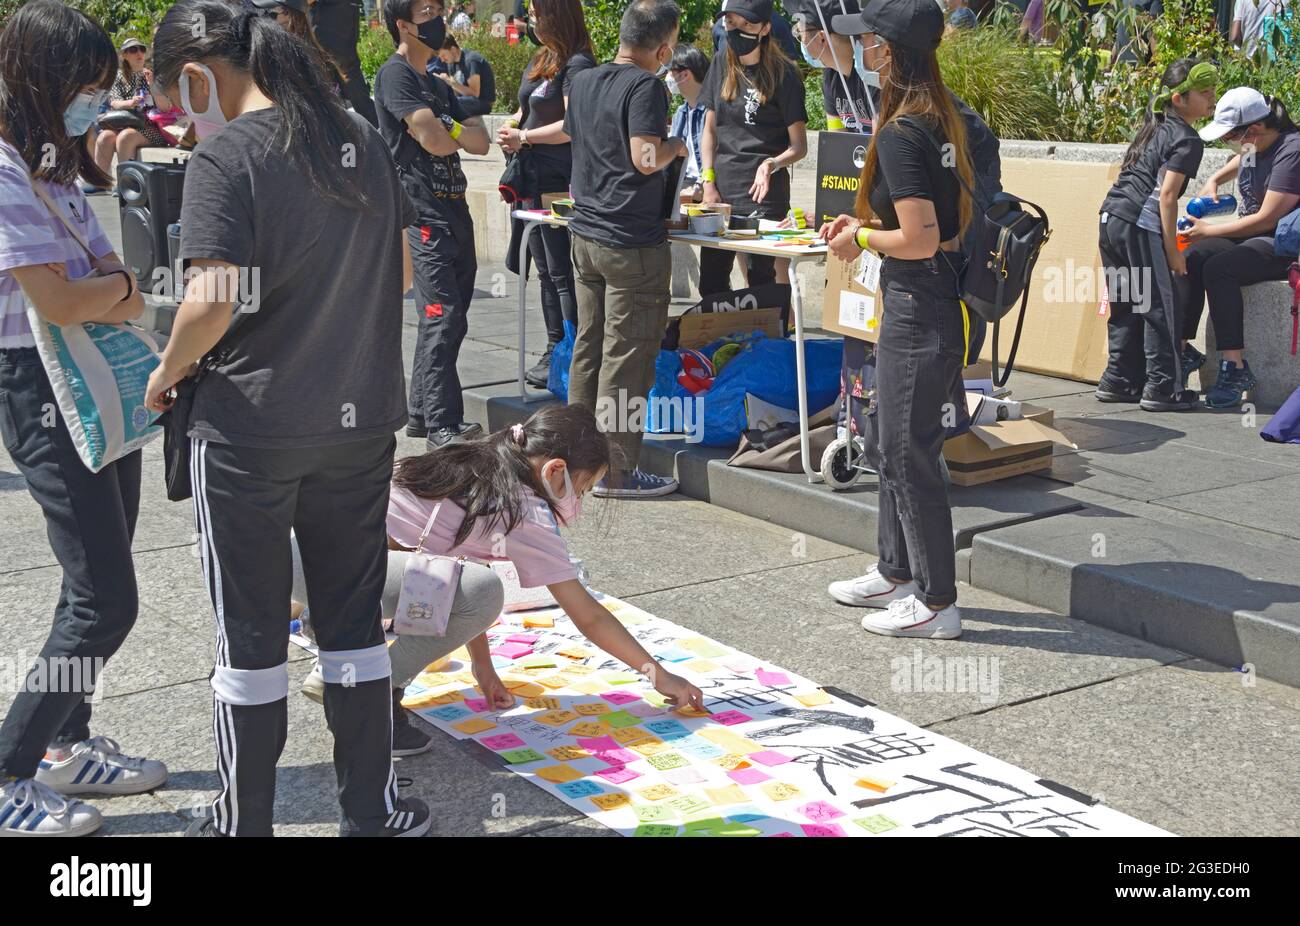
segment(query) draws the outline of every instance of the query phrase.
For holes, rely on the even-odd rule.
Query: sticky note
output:
[[[705,717],[710,716],[709,711],[698,709],[688,704],[675,708],[675,712],[683,716],[690,717]]]
[[[592,756],[609,765],[624,765],[641,759],[640,755],[625,749],[617,748],[619,749],[595,751]]]
[[[643,756],[651,756],[671,751],[673,747],[668,743],[660,741],[651,740],[644,742],[640,742],[629,744],[629,748]]]
[[[689,760],[677,753],[669,752],[650,756],[648,759],[650,765],[655,768],[660,770],[664,770],[683,767],[689,764]]]
[[[439,696],[427,692],[417,695],[404,697],[401,702],[402,706],[409,709],[416,710],[439,705],[445,703]]]
[[[458,720],[472,714],[469,710],[459,705],[448,705],[431,710],[424,711],[427,715],[445,721],[451,721]]]
[[[790,685],[791,681],[785,673],[763,669],[758,669],[755,674],[757,681],[761,684],[769,686],[783,686]]]
[[[819,689],[810,692],[795,694],[794,697],[803,704],[808,707],[813,707],[831,703],[832,698],[823,691]]]
[[[556,650],[556,654],[562,656],[572,659],[577,660],[588,658],[594,654],[591,650],[581,646],[573,645]]]
[[[471,735],[485,731],[496,727],[496,724],[482,718],[470,717],[472,718],[453,724],[453,728],[465,734]]]
[[[722,665],[734,673],[743,675],[749,673],[753,668],[755,664],[753,660],[744,656],[739,656],[722,661]]]
[[[771,767],[787,763],[793,760],[788,756],[774,750],[763,750],[761,751],[749,754],[748,758],[763,765]]]
[[[605,793],[603,788],[588,780],[584,779],[565,783],[558,785],[558,790],[572,798],[587,797]]]
[[[752,785],[771,780],[771,776],[758,769],[752,768],[744,768],[742,769],[735,769],[727,772],[728,777],[739,784],[744,785]]]
[[[578,713],[582,715],[596,715],[610,713],[611,709],[608,703],[602,702],[589,702],[573,705],[573,709]]]
[[[633,808],[638,820],[642,822],[659,822],[672,820],[676,817],[673,809],[667,806],[657,805],[636,804]]]
[[[478,741],[491,750],[498,751],[521,748],[526,746],[525,742],[513,732],[486,737]]]
[[[898,827],[899,824],[883,814],[878,814],[856,819],[851,822],[873,833],[881,833]]]
[[[775,781],[760,784],[760,789],[773,801],[783,801],[796,797],[801,793],[797,786],[792,784]]]
[[[619,748],[619,744],[611,737],[607,735],[598,735],[600,736],[585,737],[578,739],[578,745],[594,753],[597,752],[615,750]],[[571,728],[570,733],[576,732],[577,728],[581,724]]]
[[[695,659],[684,664],[684,668],[699,674],[707,674],[718,670],[718,664],[712,661],[703,659]]]
[[[585,737],[598,737],[607,734],[607,728],[601,724],[593,722],[584,721],[576,724],[566,732],[570,735]]]
[[[528,698],[525,702],[525,706],[535,710],[553,711],[561,709],[562,703],[559,699],[552,697],[540,696]]]
[[[469,709],[474,712],[484,712],[488,710],[488,706],[486,700],[482,698],[466,698],[463,703]]]
[[[624,710],[619,710],[602,716],[600,721],[614,728],[629,727],[640,723],[642,719],[631,714]]]
[[[512,660],[516,660],[523,656],[531,654],[534,648],[530,645],[521,643],[513,643],[507,642],[496,647],[490,650],[491,654],[501,656]]]
[[[620,784],[641,777],[641,773],[628,768],[625,766],[615,766],[598,771],[593,774],[613,784]]]
[[[534,774],[545,780],[558,784],[575,781],[584,777],[583,773],[565,764],[549,766],[535,770]]]
[[[646,729],[667,740],[688,736],[690,731],[678,721],[670,718],[648,721],[643,725]]]
[[[678,640],[678,646],[693,653],[698,657],[715,658],[731,655],[731,651],[726,649],[711,641],[701,637]]]
[[[528,669],[547,668],[554,668],[558,665],[554,656],[546,655],[529,655],[518,660],[517,664]]]
[[[565,668],[567,674],[575,676],[591,675],[596,672],[595,668],[585,665],[575,665]]]
[[[553,726],[561,726],[572,721],[577,719],[579,715],[573,712],[560,710],[562,711],[549,711],[530,718],[538,722]]]
[[[526,764],[532,762],[544,760],[546,757],[535,750],[531,748],[522,748],[503,751],[499,754],[511,764]]]
[[[507,683],[507,689],[517,696],[523,698],[528,698],[540,696],[546,692],[544,688],[537,684],[525,682],[517,682],[512,685]]]
[[[650,787],[643,789],[638,792],[639,796],[649,801],[659,801],[679,796],[681,792],[669,785],[663,784],[657,784]]]
[[[572,684],[569,686],[572,691],[587,695],[594,695],[599,693],[605,689],[605,686],[597,682],[589,681],[585,681]],[[570,667],[569,674],[572,674],[574,669],[579,667]]]
[[[723,818],[714,816],[687,822],[685,825],[685,830],[687,834],[695,832],[717,828],[723,826],[726,822]]]
[[[698,735],[722,747],[728,751],[748,756],[753,753],[763,751],[764,747],[724,727],[707,727],[700,730]]]
[[[491,664],[494,668],[498,669],[510,667],[513,665],[513,659],[504,656],[493,654],[491,657]]]
[[[549,614],[543,612],[538,614],[529,614],[524,616],[523,623],[525,627],[542,628],[549,628],[554,627],[554,618]]]
[[[667,697],[658,692],[653,690],[643,692],[642,696],[645,701],[658,708],[666,708],[668,705]]]
[[[855,782],[859,787],[881,793],[885,792],[897,782],[877,776],[863,775]]]
[[[729,710],[713,714],[712,718],[715,722],[730,726],[752,720],[750,716],[734,710]]]
[[[751,763],[743,756],[732,753],[728,753],[714,759],[714,763],[729,771],[751,767]]]
[[[606,673],[604,677],[607,683],[613,685],[622,685],[635,683],[641,681],[640,676],[628,673]]]
[[[675,662],[682,662],[696,658],[695,654],[675,646],[664,650],[654,653],[655,658],[662,661]]]
[[[825,822],[845,816],[844,812],[824,801],[813,801],[798,808],[799,812],[814,822]]]
[[[676,837],[679,829],[676,825],[668,824],[641,824],[634,829],[633,837]]]
[[[578,746],[567,745],[547,750],[547,754],[559,761],[564,762],[591,758],[591,752]]]
[[[540,640],[540,635],[533,633],[515,633],[506,638],[507,642],[514,643],[519,643],[531,646],[535,644]]]
[[[698,796],[686,794],[670,799],[666,803],[685,816],[708,810],[712,805]]]
[[[761,835],[761,831],[742,821],[730,821],[712,830],[710,835],[721,837],[755,837]]]
[[[629,704],[624,710],[638,718],[656,717],[662,715],[664,711],[662,707],[640,701],[641,702]]]
[[[703,783],[706,779],[697,769],[690,766],[661,771],[662,777],[673,784],[684,785]]]
[[[726,755],[726,750],[697,736],[694,735],[672,741],[672,745],[679,750],[699,759],[713,759]]]
[[[736,783],[719,788],[706,788],[705,793],[713,804],[720,805],[743,803],[749,799],[743,790]]]
[[[846,834],[839,825],[832,823],[826,824],[803,824],[801,827],[807,837],[844,837]]]
[[[595,796],[588,798],[603,811],[615,810],[624,806],[630,805],[631,801],[627,795],[622,793],[608,793]]]
[[[626,691],[614,691],[602,693],[600,696],[604,700],[615,705],[619,705],[641,700],[640,696]]]
[[[624,746],[630,746],[643,741],[658,741],[656,737],[635,726],[614,729],[609,735]]]
[[[571,681],[564,675],[559,674],[537,679],[537,684],[541,685],[549,689],[556,690],[567,687]]]

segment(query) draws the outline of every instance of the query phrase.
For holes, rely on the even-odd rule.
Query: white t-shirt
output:
[[[1238,0],[1233,21],[1240,21],[1242,30],[1242,47],[1246,55],[1253,55],[1259,42],[1265,16],[1278,16],[1280,4],[1273,0]]]

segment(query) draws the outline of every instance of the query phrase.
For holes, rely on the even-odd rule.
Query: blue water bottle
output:
[[[1216,198],[1204,196],[1199,196],[1190,200],[1187,206],[1187,213],[1196,218],[1201,219],[1217,215],[1227,214],[1237,211],[1237,201],[1233,195],[1223,195]]]

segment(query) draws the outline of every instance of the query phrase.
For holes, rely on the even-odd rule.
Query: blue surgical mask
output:
[[[70,137],[80,137],[84,135],[95,121],[102,105],[108,94],[105,90],[92,93],[79,93],[64,111],[65,130]]]
[[[803,58],[808,65],[815,69],[824,69],[825,65],[819,60],[811,55],[808,49],[807,45],[801,43],[800,46]]]
[[[879,72],[867,68],[864,62],[865,54],[865,48],[860,41],[854,40],[854,56],[853,61],[855,70],[865,87],[879,89],[881,85]]]

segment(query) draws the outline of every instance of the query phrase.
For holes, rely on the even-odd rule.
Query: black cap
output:
[[[869,0],[859,14],[836,15],[831,22],[831,30],[837,34],[854,35],[871,32],[893,44],[919,50],[932,50],[939,46],[945,26],[944,15],[935,0]]]
[[[858,0],[822,0],[803,0],[796,15],[804,23],[805,28],[820,31],[829,30],[833,19],[838,16],[859,14],[860,10]]]
[[[752,23],[766,23],[771,21],[773,14],[773,0],[724,0],[720,13],[736,13]]]
[[[249,0],[250,4],[259,9],[272,9],[278,6],[282,6],[296,11],[305,15],[308,15],[309,5],[308,0]]]

